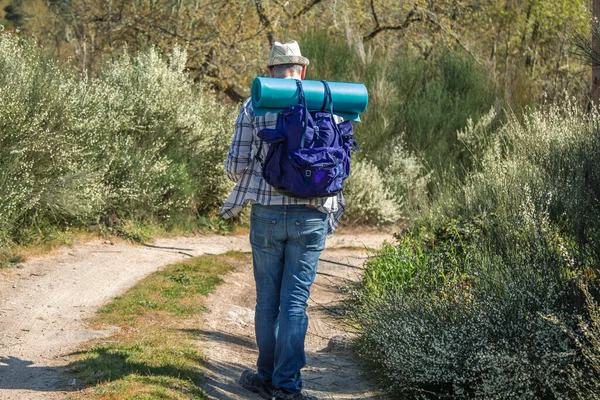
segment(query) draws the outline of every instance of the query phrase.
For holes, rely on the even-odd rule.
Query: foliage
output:
[[[0,236],[5,241],[14,234],[15,229],[25,223],[35,223],[40,217],[56,221],[88,220],[101,207],[103,200],[103,187],[96,173],[98,168],[91,159],[88,143],[93,137],[86,132],[80,132],[76,123],[81,111],[79,98],[85,98],[83,86],[72,77],[59,71],[52,62],[44,60],[31,42],[18,40],[4,34],[0,41],[0,94],[3,99],[3,111],[0,116],[0,180],[2,196],[0,200]]]
[[[244,93],[248,93],[252,78],[264,68],[263,62],[275,37],[275,31],[288,26],[313,7],[299,2],[286,5],[258,0],[250,2],[241,0],[229,1],[197,2],[168,1],[154,2],[105,2],[93,0],[49,2],[45,15],[49,21],[31,29],[38,36],[48,38],[48,45],[53,47],[55,55],[68,54],[75,56],[77,67],[95,72],[105,54],[115,54],[126,48],[136,52],[155,45],[167,52],[184,43],[190,50],[189,68],[194,76],[202,79],[207,86],[227,95],[235,101],[241,100]]]
[[[184,70],[186,61],[186,52],[177,47],[166,61],[153,48],[133,59],[126,54],[119,59],[107,64],[100,79],[95,87],[95,94],[103,102],[96,102],[94,107],[110,112],[101,114],[98,129],[108,129],[102,135],[108,139],[106,152],[112,156],[107,167],[106,182],[112,189],[109,201],[117,200],[108,206],[120,214],[158,213],[162,215],[190,208],[205,212],[219,205],[222,197],[229,188],[223,177],[222,163],[229,144],[229,128],[233,114],[230,108],[217,105],[211,98],[202,94],[192,83]]]
[[[582,0],[559,2],[548,0],[528,0],[520,2],[506,2],[494,1],[487,7],[480,7],[477,13],[472,14],[474,25],[471,31],[472,38],[479,38],[477,47],[481,49],[479,54],[490,54],[490,63],[495,70],[504,93],[504,97],[510,100],[513,109],[519,111],[525,105],[531,104],[532,94],[537,101],[547,97],[555,101],[559,101],[565,91],[578,97],[583,102],[589,91],[589,84],[586,76],[581,74],[581,66],[573,56],[574,44],[570,41],[574,34],[588,34],[591,22],[589,2]]]
[[[599,215],[598,200],[598,114],[585,115],[568,102],[529,112],[523,120],[511,118],[485,153],[481,171],[471,174],[465,185],[442,196],[431,212],[398,236],[396,246],[388,245],[368,263],[364,279],[355,299],[353,314],[360,330],[359,351],[380,375],[393,398],[522,398],[589,399],[600,398],[599,339],[599,313],[598,271],[600,263],[597,238]]]
[[[217,0],[208,3],[173,1],[110,2],[94,0],[73,1],[5,0],[0,5],[13,7],[0,23],[14,28],[12,18],[19,17],[22,30],[35,35],[60,60],[72,60],[81,71],[97,71],[104,54],[117,54],[126,47],[135,52],[155,45],[168,52],[178,45],[186,44],[190,50],[190,65],[193,76],[204,81],[209,86],[237,101],[248,93],[251,79],[261,71],[272,41],[298,37],[303,32],[326,30],[328,37],[338,39],[351,38],[365,57],[383,48],[393,51],[406,50],[426,61],[438,47],[464,50],[472,60],[486,69],[509,104],[516,110],[547,95],[554,100],[566,89],[584,101],[589,88],[587,76],[581,73],[581,66],[572,55],[573,46],[570,40],[573,34],[587,35],[591,21],[588,2],[584,0],[563,1],[541,0],[510,1],[454,0],[412,0],[367,2],[359,0],[332,1],[304,0],[293,2],[267,1]]]
[[[434,180],[439,181],[445,172],[451,171],[460,177],[467,171],[473,169],[473,157],[478,155],[470,148],[468,152],[458,136],[458,132],[465,128],[469,120],[479,123],[479,119],[495,106],[497,95],[493,86],[487,79],[485,73],[468,57],[458,52],[454,53],[444,51],[434,56],[431,63],[426,63],[407,55],[397,57],[392,67],[388,69],[387,76],[380,77],[378,82],[372,84],[387,100],[389,113],[383,127],[369,143],[371,153],[381,154],[379,165],[390,162],[393,158],[387,157],[390,142],[385,136],[402,137],[406,148],[413,150],[421,158],[428,169],[434,173]]]
[[[222,169],[222,161],[226,155],[233,118],[233,108],[219,105],[192,82],[184,70],[186,55],[182,49],[175,49],[166,60],[153,48],[132,58],[126,54],[106,63],[101,77],[94,79],[81,77],[57,67],[55,63],[46,59],[32,42],[4,34],[0,39],[0,95],[4,101],[0,118],[0,246],[27,239],[19,233],[40,230],[46,225],[93,224],[101,217],[108,226],[118,225],[122,219],[167,218],[176,213],[206,213],[219,205],[229,188]]]
[[[570,33],[585,34],[589,26],[589,15],[583,1],[557,2],[546,0],[529,0],[522,2],[492,2],[447,0],[432,2],[420,0],[364,2],[356,0],[333,2],[307,0],[290,3],[255,1],[214,1],[209,4],[176,1],[121,3],[87,0],[83,1],[33,1],[22,4],[21,14],[26,16],[22,31],[35,35],[55,57],[73,65],[82,74],[111,77],[104,57],[119,55],[126,49],[134,53],[156,46],[166,52],[175,54],[184,42],[188,51],[186,74],[237,102],[247,94],[253,77],[264,72],[263,64],[273,40],[299,39],[303,50],[310,59],[309,77],[365,82],[370,91],[371,104],[356,132],[363,149],[356,158],[374,164],[385,180],[386,188],[402,206],[402,215],[423,209],[431,196],[450,179],[463,177],[472,168],[488,140],[479,140],[476,147],[466,147],[458,135],[467,129],[468,120],[475,127],[481,126],[480,120],[492,107],[497,117],[504,102],[520,113],[521,105],[533,103],[543,97],[554,98],[565,90],[584,98],[587,88],[579,65],[571,59]],[[181,209],[183,200],[194,190],[187,178],[196,179],[219,176],[207,173],[194,177],[192,172],[214,167],[213,157],[208,157],[205,164],[183,167],[180,157],[189,150],[185,144],[157,142],[153,148],[148,140],[130,160],[140,135],[117,135],[111,149],[115,157],[109,179],[119,197],[129,198],[129,209],[140,208],[167,215],[159,196],[168,197],[171,208]],[[146,104],[151,112],[148,117],[158,118],[157,129],[162,129],[171,122],[165,113],[182,111],[174,107],[161,109],[132,98],[137,91],[153,95],[134,79],[136,68],[150,81],[161,74],[144,70],[141,60],[116,82],[116,89],[106,80],[106,90],[118,90],[121,84],[130,89],[122,101],[131,101],[138,106],[124,111],[122,123],[128,123]],[[179,93],[176,87],[168,91],[156,92],[168,102]],[[486,124],[486,133],[491,134],[497,125],[497,119]],[[130,178],[139,185],[118,186]],[[113,66],[122,72],[127,60]],[[141,130],[155,129],[147,120]],[[107,98],[101,106],[115,106]],[[75,186],[84,184],[74,179],[68,184]],[[108,197],[108,207],[116,208],[115,203]],[[208,188],[215,188],[219,182],[209,182]],[[182,76],[175,68],[172,74]],[[161,155],[154,160],[152,153]]]
[[[384,180],[379,171],[374,165],[368,162],[354,161],[352,164],[350,177],[345,181],[344,193],[347,203],[347,213],[344,220],[346,224],[382,225],[391,223],[397,221],[400,217],[400,208],[398,203],[394,200],[393,196],[385,187]]]
[[[463,176],[465,171],[474,169],[475,159],[481,155],[498,123],[496,107],[500,107],[497,90],[484,71],[467,55],[459,51],[453,52],[438,47],[427,62],[407,52],[403,53],[379,51],[369,57],[364,54],[364,49],[354,42],[327,37],[326,33],[317,31],[302,35],[303,51],[312,61],[307,77],[363,82],[369,90],[369,105],[365,114],[361,116],[363,123],[355,124],[356,136],[361,148],[356,157],[373,162],[385,176],[394,177],[393,190],[400,197],[409,193],[416,204],[424,191],[423,186],[429,182],[428,171],[433,171],[435,180],[439,180],[448,169],[456,169],[456,175]],[[460,133],[469,129],[472,124],[468,143]]]
[[[490,142],[499,120],[496,110],[496,91],[482,70],[467,56],[459,52],[440,51],[432,56],[431,62],[426,62],[408,53],[393,53],[380,51],[368,57],[358,43],[328,37],[324,32],[305,33],[301,38],[305,53],[312,61],[307,77],[364,82],[369,91],[369,106],[360,123],[355,124],[356,138],[361,148],[355,155],[359,160],[371,163],[382,177],[385,189],[401,207],[401,214],[407,216],[426,206],[435,183],[439,185],[446,175],[463,177],[466,171],[476,168],[475,159],[480,156]]]

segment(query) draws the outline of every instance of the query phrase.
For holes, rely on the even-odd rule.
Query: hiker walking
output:
[[[255,317],[255,332],[259,353],[256,371],[246,369],[240,377],[240,384],[267,399],[316,400],[302,392],[302,379],[300,370],[306,365],[304,346],[308,323],[308,318],[305,312],[312,284],[316,276],[318,259],[325,245],[326,236],[333,233],[345,208],[341,192],[328,197],[300,198],[282,194],[266,182],[262,173],[262,162],[267,154],[268,145],[264,145],[257,135],[262,129],[276,129],[278,113],[267,113],[263,116],[254,116],[251,97],[243,103],[235,124],[235,133],[225,163],[226,174],[236,185],[221,209],[221,214],[226,218],[237,215],[249,202],[252,206],[250,221],[250,234],[257,299]],[[271,49],[267,67],[271,78],[304,80],[309,60],[303,56],[296,40],[285,43],[275,42]]]

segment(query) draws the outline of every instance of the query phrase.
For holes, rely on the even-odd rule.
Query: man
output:
[[[285,196],[279,193],[264,181],[261,174],[261,163],[255,155],[260,151],[263,160],[269,147],[264,145],[261,150],[257,132],[266,128],[276,128],[277,114],[268,112],[264,117],[254,116],[250,97],[243,104],[236,121],[234,137],[225,164],[227,176],[237,184],[223,206],[220,213],[226,218],[237,215],[247,203],[252,204],[250,234],[257,299],[255,314],[255,330],[259,354],[257,364],[258,371],[245,370],[239,381],[246,388],[268,399],[279,400],[317,400],[302,392],[302,379],[300,371],[306,364],[304,345],[308,322],[308,318],[305,312],[312,284],[315,278],[319,256],[325,245],[326,236],[333,233],[345,208],[342,194],[328,198],[302,199]],[[274,42],[267,65],[270,77],[286,79],[304,79],[309,60],[302,56],[297,41],[285,43]]]

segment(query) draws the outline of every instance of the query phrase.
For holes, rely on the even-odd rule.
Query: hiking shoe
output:
[[[263,381],[255,371],[248,369],[243,372],[240,377],[239,382],[243,387],[252,392],[256,393],[262,397],[266,399],[271,399],[273,395],[274,389],[270,382]]]
[[[312,396],[306,395],[307,394],[301,392],[297,393],[288,393],[284,391],[280,390],[274,390],[272,400],[318,400],[317,398]]]

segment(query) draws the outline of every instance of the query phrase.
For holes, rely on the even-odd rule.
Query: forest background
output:
[[[214,214],[231,188],[222,171],[238,103],[248,95],[252,78],[265,74],[264,63],[273,40],[297,39],[311,63],[307,78],[366,83],[370,106],[355,129],[360,148],[353,157],[352,172],[344,192],[349,204],[343,223],[347,226],[404,226],[393,242],[372,258],[347,310],[350,323],[359,334],[358,350],[394,398],[600,398],[600,312],[597,280],[600,254],[600,174],[598,114],[590,101],[591,70],[585,49],[592,28],[591,5],[587,0],[410,0],[188,1],[0,0],[3,33],[0,42],[0,246],[6,264],[12,261],[14,245],[59,240],[74,227],[110,232],[135,240],[147,240],[153,225],[165,230],[230,229]]]
[[[248,96],[252,78],[265,73],[263,64],[273,40],[298,39],[312,61],[308,78],[364,82],[370,90],[370,106],[362,124],[355,126],[361,149],[356,155],[353,180],[346,191],[351,200],[345,223],[387,224],[410,216],[410,210],[425,207],[446,179],[462,178],[471,168],[483,144],[467,132],[470,125],[493,129],[514,110],[518,115],[526,107],[573,96],[585,107],[589,97],[589,70],[573,54],[573,37],[589,34],[591,19],[585,0],[567,1],[350,1],[85,1],[0,0],[5,30],[19,33],[12,37],[29,38],[42,48],[36,58],[55,60],[61,72],[88,84],[87,95],[107,99],[96,86],[112,78],[128,81],[112,84],[114,90],[133,85],[117,107],[124,107],[132,113],[127,122],[103,121],[104,129],[114,128],[113,132],[96,133],[96,140],[106,139],[105,147],[129,139],[130,150],[147,148],[159,138],[150,110],[131,110],[142,102],[164,103],[159,108],[167,108],[165,96],[174,96],[173,79],[191,90],[200,90],[221,112]],[[94,199],[81,200],[80,211],[69,212],[76,219],[104,216],[111,220],[138,220],[185,213],[205,214],[219,205],[227,184],[212,182],[206,193],[193,193],[202,190],[194,179],[193,160],[182,160],[191,141],[200,140],[198,131],[177,138],[175,132],[201,129],[197,127],[162,125],[171,141],[147,156],[138,154],[150,164],[159,159],[171,165],[171,174],[181,177],[174,188],[165,181],[166,170],[153,172],[155,184],[164,186],[151,194],[151,188],[127,187],[131,181],[153,179],[131,176],[132,172],[116,161],[60,172],[55,177],[102,170],[103,179]],[[40,184],[37,190],[42,204],[16,207],[20,214],[8,218],[18,230],[44,220],[73,223],[66,215],[54,215],[66,206],[49,204],[66,196],[54,181],[44,195]],[[135,57],[155,57],[157,65],[175,50],[184,60],[160,67],[178,69],[180,76],[161,79],[154,88],[136,88],[135,76],[118,77],[115,68],[145,69],[146,74],[158,73]],[[223,152],[224,137],[231,133],[229,123],[224,120],[212,138],[215,153]],[[27,121],[30,130],[48,130],[47,124],[67,124],[65,110],[52,117],[62,121]],[[27,106],[29,112],[48,107],[48,98]],[[17,74],[33,74],[22,70],[26,60],[14,59]],[[47,90],[52,97],[51,81],[30,90]],[[92,201],[98,205],[92,215],[83,211]],[[15,75],[13,81],[26,81],[35,78]],[[20,129],[10,118],[8,129]],[[105,156],[118,151],[104,148]],[[70,209],[79,207],[72,198]],[[210,174],[222,176],[215,168]],[[89,133],[96,128],[82,127]],[[122,131],[141,130],[138,134]],[[20,236],[13,230],[8,236]]]

